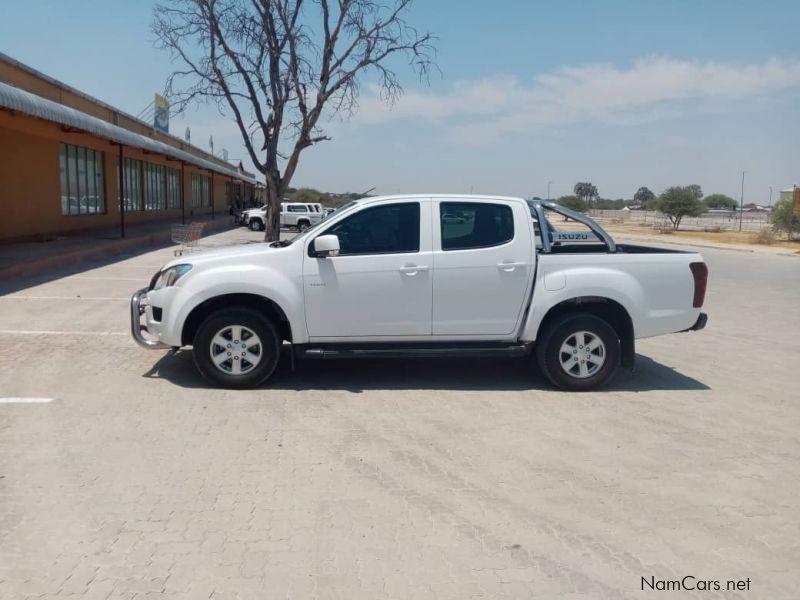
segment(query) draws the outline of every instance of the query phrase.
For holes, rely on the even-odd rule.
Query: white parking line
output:
[[[83,300],[106,301],[127,301],[131,299],[128,297],[96,297],[74,296],[36,296],[14,295],[10,295],[6,296],[0,296],[0,300]]]
[[[49,403],[53,401],[53,398],[35,397],[0,397],[0,404],[11,404],[34,403]]]
[[[63,279],[70,279],[93,280],[106,280],[129,281],[143,281],[143,278],[139,277],[131,277],[133,278],[125,277],[101,276],[85,276],[75,275],[73,276],[69,276]]]
[[[100,267],[96,270],[108,269],[121,268],[131,268],[154,269],[159,269],[163,267],[163,263],[160,265],[155,266],[147,265],[133,265],[121,263],[116,263],[116,264]]]
[[[11,335],[49,335],[82,336],[126,336],[131,334],[124,332],[90,331],[68,331],[46,330],[19,330],[1,329],[0,334]]]

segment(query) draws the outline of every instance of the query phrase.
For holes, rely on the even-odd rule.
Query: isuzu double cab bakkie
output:
[[[532,202],[517,198],[444,195],[411,195],[368,198],[347,204],[320,223],[288,240],[201,252],[169,262],[131,300],[132,336],[143,347],[169,349],[192,346],[196,367],[209,382],[227,388],[246,388],[262,384],[272,375],[285,342],[291,346],[292,358],[487,356],[531,356],[552,384],[568,390],[588,390],[604,384],[620,366],[633,367],[635,339],[704,328],[707,316],[701,312],[709,270],[698,253],[616,243],[592,218],[549,202]],[[581,231],[561,231],[564,226],[577,226]]]

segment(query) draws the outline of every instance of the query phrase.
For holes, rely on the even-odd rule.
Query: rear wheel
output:
[[[212,314],[200,325],[193,342],[193,353],[196,366],[203,376],[214,385],[229,388],[248,388],[260,384],[271,376],[277,364],[279,356],[280,340],[271,322],[256,311],[245,308],[233,308],[222,310]]]
[[[298,223],[298,229],[301,233],[305,231],[310,227],[310,223],[307,221],[301,221],[299,222]]]
[[[607,382],[617,369],[620,359],[620,344],[618,334],[605,320],[588,313],[572,313],[557,319],[546,328],[542,336],[537,342],[537,358],[540,369],[551,382],[561,389],[579,391],[595,389]]]

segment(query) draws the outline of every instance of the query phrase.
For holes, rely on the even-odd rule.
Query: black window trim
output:
[[[342,254],[337,255],[336,258],[344,258],[354,256],[378,256],[398,254],[408,255],[409,254],[418,254],[422,252],[422,202],[418,200],[403,201],[375,204],[367,204],[360,210],[348,215],[341,220],[331,224],[328,228],[318,234],[309,242],[307,252],[309,257],[316,258],[317,256],[314,247],[315,239],[326,234],[337,225],[354,216],[366,210],[386,206],[392,206],[408,204],[416,204],[419,210],[419,240],[417,249],[413,251],[366,252]]]
[[[439,203],[439,213],[438,220],[440,225],[439,230],[439,250],[445,252],[453,252],[496,248],[513,243],[515,239],[516,231],[513,208],[505,203],[480,200],[481,201],[441,200]],[[443,246],[444,239],[442,230],[443,224],[442,220],[443,212],[442,212],[444,204],[457,204],[494,205],[506,207],[511,212],[512,220],[512,237],[499,243],[461,248],[451,248],[445,249]]]

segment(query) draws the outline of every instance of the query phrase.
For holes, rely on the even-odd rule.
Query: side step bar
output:
[[[432,346],[416,346],[399,344],[392,346],[383,345],[372,347],[367,345],[361,346],[338,346],[332,345],[318,346],[314,344],[296,348],[298,357],[309,359],[381,358],[423,358],[446,357],[510,357],[523,356],[530,354],[532,346],[528,344],[500,345],[482,346],[478,345]]]

